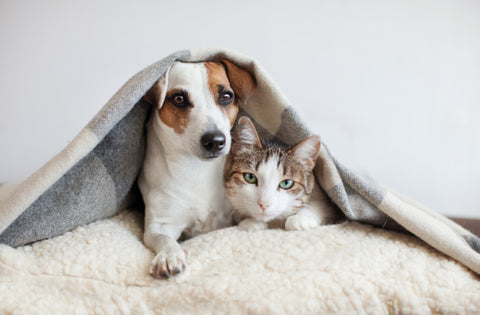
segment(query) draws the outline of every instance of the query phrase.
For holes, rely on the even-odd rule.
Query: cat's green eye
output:
[[[289,189],[293,187],[294,183],[294,181],[290,180],[282,180],[284,181],[280,182],[279,187],[283,189]]]
[[[245,181],[248,183],[253,184],[257,183],[257,178],[254,174],[248,173],[244,173],[243,178],[244,176]]]

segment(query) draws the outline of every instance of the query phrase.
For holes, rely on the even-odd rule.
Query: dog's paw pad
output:
[[[180,250],[174,252],[164,253],[162,252],[156,255],[151,264],[150,269],[150,274],[157,278],[169,278],[170,276],[174,276],[184,271],[186,267],[185,256],[184,251],[180,249]]]

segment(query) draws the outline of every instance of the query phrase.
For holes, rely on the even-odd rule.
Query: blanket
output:
[[[135,181],[143,160],[145,149],[145,123],[150,113],[150,106],[141,98],[149,89],[168,69],[175,61],[194,62],[209,60],[227,59],[248,70],[255,76],[258,88],[247,104],[240,104],[241,110],[240,115],[247,115],[254,121],[260,132],[288,144],[295,144],[311,133],[295,112],[294,107],[255,59],[224,49],[197,49],[177,52],[144,69],[127,81],[90,122],[61,152],[24,181],[0,187],[0,243],[15,247],[60,235],[91,222],[117,214],[131,200],[138,199]],[[480,239],[458,225],[441,215],[357,174],[336,160],[326,146],[322,145],[319,159],[314,171],[319,185],[337,207],[349,220],[387,229],[403,229],[418,237],[444,254],[460,262],[478,274],[480,270]]]
[[[148,266],[154,254],[142,244],[143,213],[135,210],[124,210],[112,218],[100,220],[57,237],[15,249],[5,245],[0,245],[0,313],[31,314],[41,313],[72,314],[76,313],[121,314],[282,314],[473,314],[478,313],[480,305],[480,283],[477,276],[461,264],[447,257],[413,236],[358,223],[346,223],[319,227],[309,231],[271,230],[248,232],[232,227],[204,234],[184,242],[183,247],[188,250],[187,268],[183,274],[166,280],[153,279],[148,273]]]

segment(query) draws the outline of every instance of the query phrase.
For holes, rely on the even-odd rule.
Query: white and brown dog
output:
[[[185,254],[177,241],[181,235],[189,237],[231,225],[231,207],[227,200],[223,182],[223,172],[226,154],[230,151],[231,141],[230,131],[237,116],[239,99],[245,104],[256,88],[256,81],[249,72],[226,60],[215,62],[188,63],[176,62],[162,78],[158,80],[144,98],[155,107],[147,127],[147,142],[146,155],[138,183],[145,203],[145,222],[144,243],[156,253],[150,268],[150,273],[156,277],[168,277],[182,272],[185,267]]]

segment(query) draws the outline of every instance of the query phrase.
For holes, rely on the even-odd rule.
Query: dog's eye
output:
[[[231,103],[234,99],[234,94],[232,92],[228,91],[227,92],[223,92],[220,94],[219,103],[223,105],[227,105]]]
[[[184,102],[184,96],[180,95],[178,95],[173,98],[175,103],[179,104],[183,104]]]
[[[170,98],[170,102],[171,100],[172,104],[178,107],[186,107],[189,105],[187,96],[182,92],[181,92],[173,94]]]

